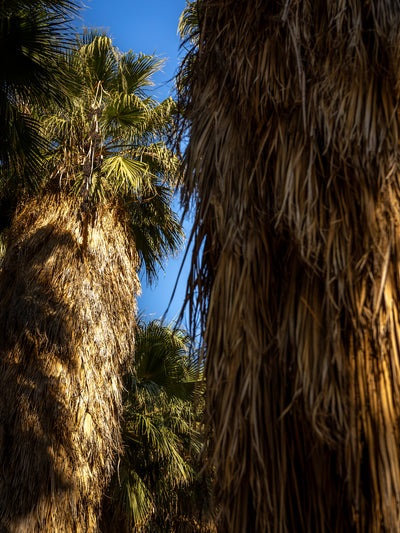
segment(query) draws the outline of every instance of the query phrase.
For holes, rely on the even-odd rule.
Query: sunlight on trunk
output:
[[[14,220],[0,278],[0,313],[1,387],[4,392],[0,397],[1,449],[2,474],[0,478],[0,526],[10,532],[96,532],[101,497],[114,469],[114,461],[120,446],[119,417],[121,413],[121,371],[132,361],[134,344],[133,334],[137,295],[140,289],[137,274],[137,257],[121,219],[121,210],[117,204],[100,204],[90,219],[87,249],[81,249],[82,225],[79,215],[79,200],[49,195],[26,203]]]

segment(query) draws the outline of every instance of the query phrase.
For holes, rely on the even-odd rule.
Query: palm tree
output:
[[[398,2],[352,2],[224,1],[202,0],[198,2],[199,38],[183,65],[190,66],[187,86],[181,86],[182,127],[189,129],[190,140],[186,151],[185,204],[194,196],[196,207],[194,255],[189,295],[199,294],[207,354],[207,409],[215,476],[215,496],[221,505],[225,532],[392,532],[400,530],[400,456],[399,317],[400,285],[397,266],[399,261],[399,119],[398,108],[400,7]]]
[[[164,139],[174,106],[170,100],[158,104],[146,95],[151,76],[160,65],[154,57],[118,52],[107,35],[85,32],[60,60],[67,77],[72,80],[70,100],[62,105],[53,102],[33,111],[41,122],[47,145],[46,170],[37,186],[39,193],[33,194],[26,188],[9,233],[8,244],[0,276],[0,366],[4,393],[0,400],[1,452],[4,466],[0,482],[0,529],[12,532],[31,531],[89,532],[97,530],[101,498],[113,472],[116,455],[120,450],[121,377],[134,352],[134,315],[140,286],[137,273],[143,263],[150,278],[154,277],[156,265],[180,246],[183,231],[170,207],[178,160],[165,146]]]
[[[156,320],[148,323],[139,323],[136,329],[135,370],[125,375],[123,438],[124,451],[113,479],[110,496],[105,500],[106,510],[102,527],[102,531],[200,531],[200,524],[196,527],[196,521],[208,499],[207,487],[204,481],[196,475],[194,468],[197,464],[202,442],[197,420],[201,414],[198,403],[196,412],[194,400],[195,387],[202,384],[197,369],[197,359],[193,357],[193,343],[185,331],[165,325]],[[190,491],[193,487],[202,492],[203,499],[198,503]]]

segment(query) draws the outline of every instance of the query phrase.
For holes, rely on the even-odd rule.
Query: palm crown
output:
[[[179,248],[182,240],[182,233],[179,222],[171,208],[174,186],[178,169],[178,160],[165,144],[174,109],[174,102],[170,97],[159,104],[147,95],[147,89],[151,84],[151,77],[161,66],[162,62],[153,56],[129,52],[122,55],[106,34],[86,29],[61,59],[70,94],[67,105],[51,104],[41,117],[49,148],[47,156],[48,171],[44,180],[36,186],[65,191],[81,195],[83,212],[87,212],[103,198],[119,198],[128,212],[138,253],[145,265],[149,280],[155,276],[157,266],[162,266],[162,258]]]

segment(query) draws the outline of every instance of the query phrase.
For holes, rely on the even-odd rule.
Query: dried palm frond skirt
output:
[[[82,249],[82,227],[78,200],[66,197],[49,195],[26,203],[14,220],[0,278],[0,532],[36,532],[84,533],[96,531],[101,497],[113,471],[115,457],[120,445],[119,420],[121,409],[121,371],[132,355],[135,303],[139,288],[136,253],[131,247],[121,211],[117,205],[103,204],[98,207],[89,224],[86,249]]]
[[[193,197],[196,205],[195,240],[189,295],[204,319],[204,341],[207,353],[207,406],[212,459],[215,466],[215,496],[221,510],[221,531],[288,533],[399,532],[400,524],[400,175],[398,102],[400,86],[400,1],[381,1],[203,0],[198,3],[200,23],[197,44],[181,69],[187,83],[180,86],[184,128],[188,124],[190,139],[186,152],[185,200],[188,206]]]

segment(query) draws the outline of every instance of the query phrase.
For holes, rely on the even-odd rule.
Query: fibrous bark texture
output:
[[[82,249],[82,225],[78,201],[68,197],[47,195],[42,198],[27,202],[17,215],[10,232],[9,243],[0,276],[0,451],[1,463],[0,486],[0,531],[12,533],[38,532],[83,533],[96,531],[101,497],[113,471],[115,458],[120,446],[119,416],[121,411],[121,371],[133,354],[133,332],[136,298],[139,288],[136,253],[131,247],[121,211],[117,205],[104,204],[97,207],[89,223],[87,245]]]
[[[221,510],[221,531],[291,533],[400,532],[400,248],[399,117],[400,1],[204,0],[198,3],[200,24],[198,42],[181,70],[186,82],[180,97],[191,136],[186,152],[186,202],[195,197],[196,210],[194,256],[191,280],[192,297],[200,294],[199,306],[205,321],[204,341],[207,353],[207,405],[212,458],[215,466],[215,496]]]

